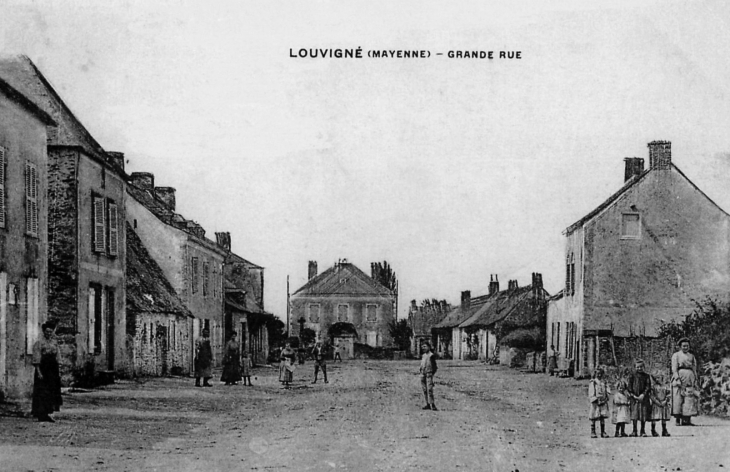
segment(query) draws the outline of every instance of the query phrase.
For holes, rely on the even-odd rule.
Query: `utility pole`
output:
[[[289,279],[289,275],[287,275],[287,319],[286,330],[287,340],[288,340],[290,333],[290,294]]]

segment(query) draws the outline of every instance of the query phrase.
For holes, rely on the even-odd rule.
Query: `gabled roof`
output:
[[[76,117],[50,83],[30,59],[24,55],[17,56],[0,56],[0,78],[27,98],[52,118],[57,123],[57,133],[53,133],[48,140],[49,145],[74,146],[81,147],[88,154],[107,164],[111,168],[120,171],[117,167],[110,164],[106,152]]]
[[[49,114],[48,114],[21,93],[8,84],[5,80],[0,79],[0,90],[10,99],[20,105],[37,118],[43,123],[48,126],[56,126],[57,124]]]
[[[335,265],[309,280],[306,284],[296,291],[293,295],[366,295],[393,296],[392,292],[387,288],[367,275],[353,264],[348,262],[338,262]]]
[[[248,269],[265,269],[257,264],[251,262],[236,254],[231,252],[229,255],[229,262],[234,263],[239,263],[244,265]]]
[[[496,323],[505,319],[522,308],[533,299],[533,289],[531,285],[514,289],[501,291],[491,296],[487,303],[472,316],[459,325],[460,328],[475,327],[486,328]],[[542,288],[542,299],[545,300],[550,295]]]
[[[142,312],[149,312],[173,314],[192,317],[192,314],[180,299],[171,284],[165,277],[162,270],[146,249],[141,240],[128,223],[126,223],[126,307],[127,313]]]
[[[471,298],[469,308],[465,310],[461,305],[452,310],[442,321],[434,326],[433,329],[445,329],[457,327],[463,322],[474,314],[488,302],[489,302],[490,295],[484,295]]]

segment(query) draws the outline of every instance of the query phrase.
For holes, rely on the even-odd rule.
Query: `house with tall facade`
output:
[[[693,311],[696,301],[708,296],[727,299],[730,288],[730,216],[688,178],[673,162],[670,141],[649,142],[649,168],[644,170],[644,159],[636,157],[625,158],[624,184],[621,188],[593,210],[565,230],[565,285],[561,293],[549,301],[546,326],[548,343],[555,346],[564,370],[573,364],[576,377],[590,375],[601,364],[630,364],[635,357],[643,357],[650,369],[666,367],[672,346],[657,337],[661,321],[679,320]]]
[[[224,263],[229,251],[206,237],[203,227],[176,212],[175,188],[168,187],[156,187],[153,173],[135,172],[131,175],[127,189],[126,210],[127,221],[186,307],[194,317],[185,321],[174,319],[168,335],[173,333],[192,350],[196,339],[202,335],[203,329],[209,329],[215,364],[220,366],[225,343],[224,332]],[[128,332],[129,336],[136,338],[144,335],[136,325],[133,332]],[[189,356],[188,372],[193,371],[193,356]]]
[[[327,339],[330,326],[336,323],[348,323],[354,326],[360,343],[374,347],[391,346],[393,341],[389,331],[389,324],[395,320],[395,310],[396,296],[392,291],[381,284],[375,279],[375,273],[369,276],[344,258],[322,273],[318,275],[316,261],[310,261],[308,268],[308,281],[291,295],[290,334],[297,336],[302,325],[315,331],[318,339]]]
[[[125,276],[126,248],[124,223],[126,178],[123,154],[105,151],[77,118],[43,74],[27,56],[0,58],[0,78],[22,94],[52,118],[55,124],[47,126],[48,185],[41,195],[47,195],[48,203],[48,318],[57,322],[56,333],[61,354],[61,371],[64,382],[70,381],[73,373],[90,367],[97,371],[127,372],[125,333]]]
[[[407,320],[413,334],[410,348],[412,354],[419,357],[422,353],[421,348],[423,342],[427,342],[433,346],[435,344],[432,334],[432,328],[437,324],[442,321],[451,310],[451,305],[445,300],[428,299],[422,301],[420,306],[417,305],[416,300],[412,300],[410,306]]]
[[[48,213],[47,200],[44,196],[47,190],[47,128],[57,125],[51,116],[5,81],[0,79],[0,333],[0,400],[16,401],[24,405],[29,402],[33,384],[32,347],[40,335],[40,327],[47,311],[47,219]]]

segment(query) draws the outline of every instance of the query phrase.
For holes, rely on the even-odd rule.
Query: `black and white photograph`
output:
[[[5,0],[0,2],[0,471],[502,471],[720,471],[730,468],[730,76],[730,4],[722,1],[430,0],[379,1]]]

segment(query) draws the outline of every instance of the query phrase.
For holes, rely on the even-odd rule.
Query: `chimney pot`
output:
[[[663,170],[668,170],[671,166],[671,141],[653,141],[648,144],[650,161],[650,169]]]
[[[311,279],[317,276],[318,271],[317,266],[317,262],[315,261],[309,261],[308,266],[308,279]]]
[[[107,151],[107,155],[108,155],[112,164],[117,167],[123,171],[124,169],[124,153],[121,152]]]
[[[167,207],[173,211],[175,211],[176,207],[176,189],[171,187],[155,187],[154,190],[155,194]]]
[[[470,308],[471,296],[470,291],[462,291],[461,296],[461,307],[462,311],[468,311]]]
[[[628,157],[624,158],[625,164],[625,169],[624,182],[627,182],[634,177],[642,174],[644,170],[644,159],[635,157]]]
[[[154,191],[154,176],[152,173],[142,172],[135,172],[130,175],[130,180],[132,184],[141,189],[145,190]]]

